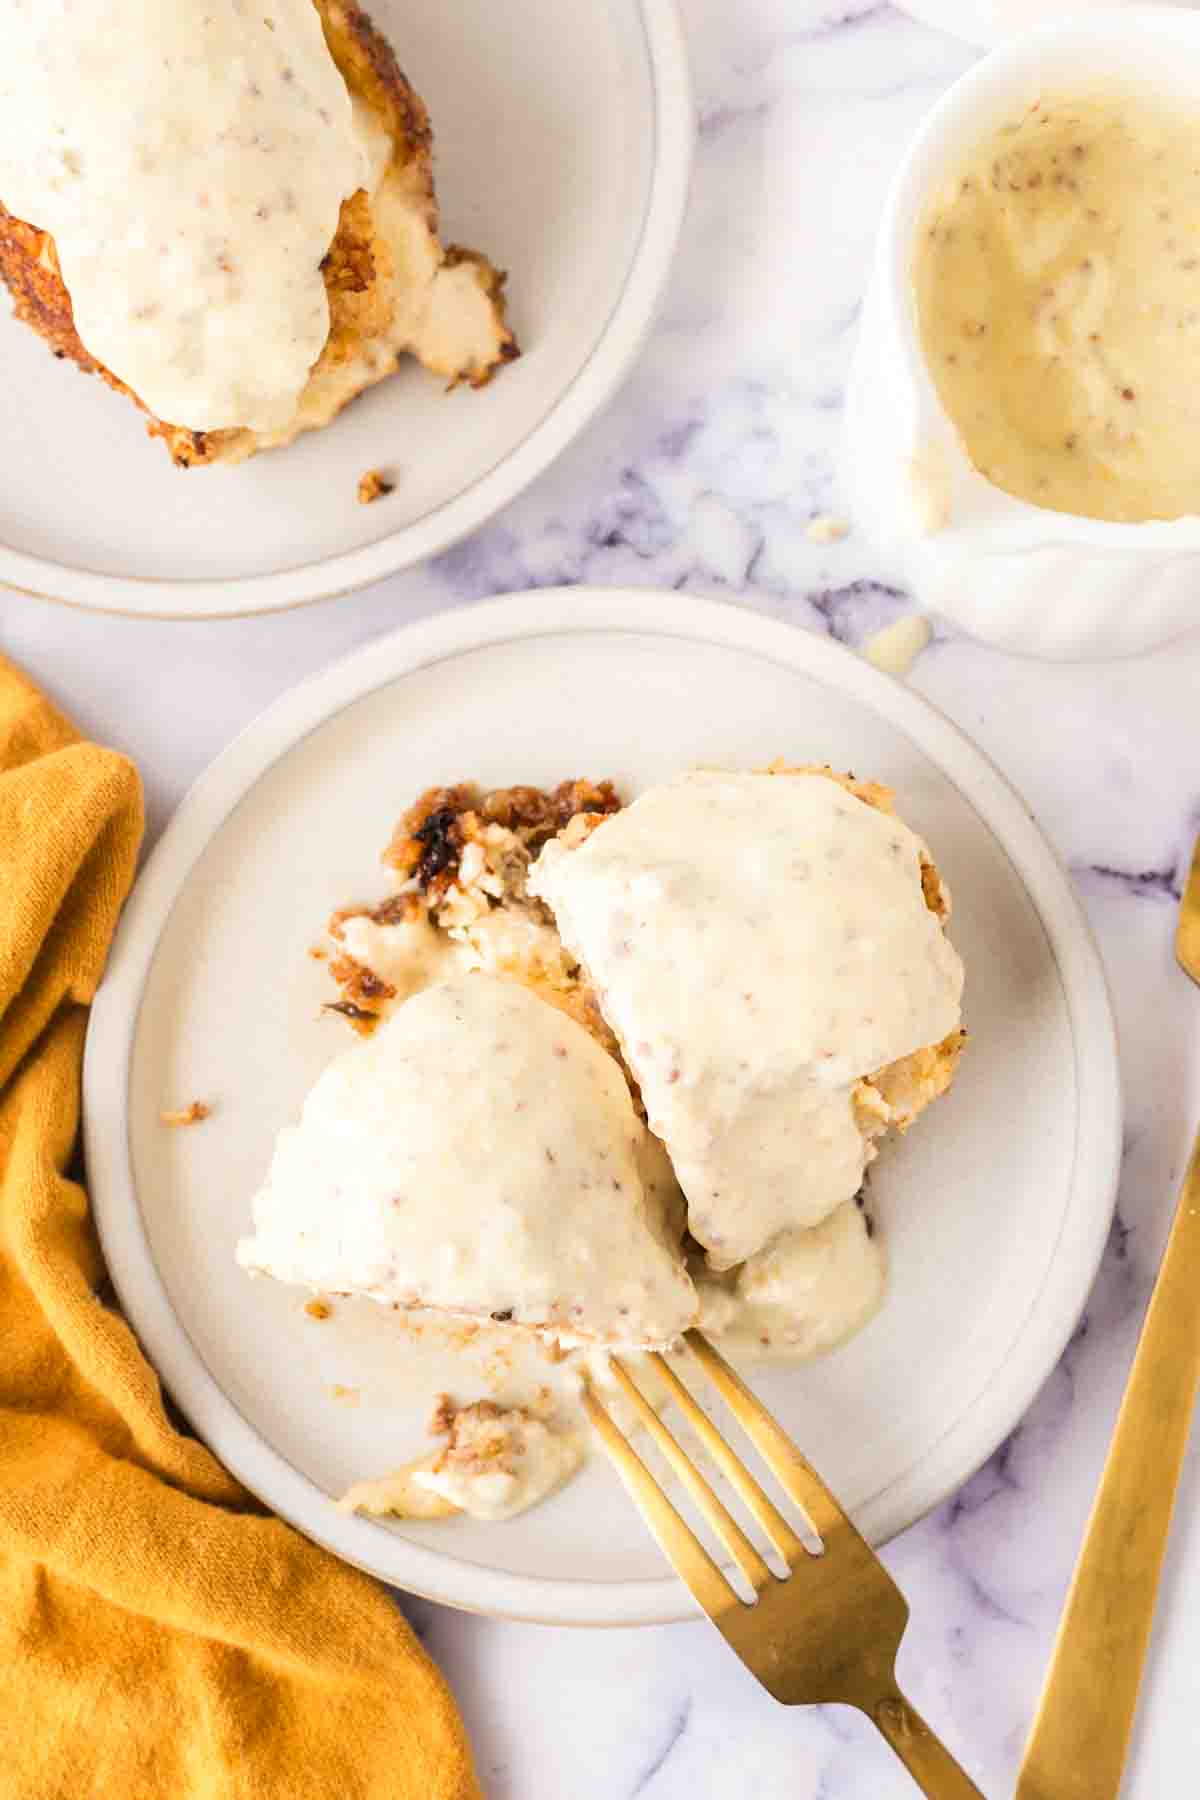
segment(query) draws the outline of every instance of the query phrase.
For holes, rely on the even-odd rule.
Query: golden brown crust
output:
[[[433,142],[427,109],[403,73],[386,38],[377,30],[368,14],[352,0],[316,0],[324,34],[331,56],[351,91],[361,96],[386,123],[399,152],[402,148],[409,158],[429,155]],[[432,181],[428,188],[432,204]]]
[[[610,781],[567,780],[551,791],[524,784],[487,791],[472,783],[430,788],[400,818],[383,859],[409,887],[372,907],[345,907],[333,913],[326,928],[336,947],[327,967],[341,994],[332,1007],[366,1036],[386,1013],[397,990],[345,951],[343,926],[348,919],[362,916],[383,927],[428,920],[438,929],[446,925],[441,908],[455,903],[463,856],[472,845],[477,859],[484,844],[493,860],[489,868],[500,884],[483,906],[515,907],[525,916],[549,924],[549,913],[525,892],[525,873],[541,847],[573,820],[597,823],[619,809],[621,803]],[[591,988],[563,975],[524,965],[518,977],[541,998],[579,1023],[620,1063],[618,1043],[603,1018]],[[636,1105],[641,1103],[634,1083],[630,1082]]]
[[[62,278],[52,236],[13,216],[0,203],[0,274],[13,296],[15,315],[40,334],[58,358],[70,358],[84,372],[97,374],[147,414],[149,435],[163,439],[176,466],[185,467],[239,459],[254,450],[253,435],[240,429],[196,431],[158,419],[125,383],[89,354],[75,330],[71,300]],[[393,168],[404,169],[431,231],[437,231],[437,211],[432,179],[432,137],[427,109],[402,72],[388,42],[354,0],[315,0],[329,52],[353,95],[364,99],[390,133]],[[342,204],[337,233],[322,266],[330,312],[330,334],[313,373],[341,364],[386,327],[386,301],[377,265],[375,228],[367,195],[361,189]],[[468,259],[478,266],[480,283],[502,318],[504,276],[476,253],[453,246],[444,253],[443,266],[453,267]],[[463,373],[472,386],[484,386],[495,368],[473,365]],[[511,333],[504,329],[498,352],[500,363],[520,354]],[[396,367],[400,354],[369,380]]]
[[[504,295],[507,279],[507,273],[496,268],[480,252],[453,243],[446,248],[442,269],[451,270],[469,264],[475,272],[480,287],[503,315],[505,303]],[[475,389],[488,385],[498,367],[519,358],[521,351],[514,335],[510,330],[499,346],[497,364],[475,365],[452,378],[449,385],[452,389],[465,379]]]
[[[329,961],[329,972],[341,990],[343,998],[366,1010],[370,1010],[373,1003],[395,998],[396,988],[348,954],[340,954]]]
[[[404,880],[415,879],[423,893],[434,900],[455,881],[462,851],[481,826],[495,824],[515,833],[531,857],[576,816],[586,812],[606,816],[619,810],[621,803],[610,781],[567,780],[551,791],[525,785],[486,791],[471,783],[427,789],[401,817],[383,859]]]
[[[10,214],[0,204],[0,271],[13,297],[15,316],[38,332],[49,345],[56,357],[72,359],[86,372],[100,374],[111,386],[135,399],[130,390],[89,354],[75,332],[70,299],[61,277],[54,241],[48,234]]]

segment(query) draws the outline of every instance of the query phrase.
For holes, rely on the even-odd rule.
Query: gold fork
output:
[[[681,1517],[590,1386],[584,1396],[589,1417],[618,1473],[668,1558],[708,1617],[763,1686],[783,1704],[845,1703],[861,1709],[899,1755],[924,1793],[938,1800],[981,1800],[980,1793],[899,1690],[893,1664],[909,1616],[905,1598],[815,1471],[740,1378],[697,1329],[684,1334],[690,1352],[820,1540],[820,1554],[809,1550],[725,1441],[668,1362],[655,1352],[648,1359],[711,1460],[729,1481],[787,1564],[789,1579],[777,1578],[617,1358],[610,1358],[611,1372],[639,1418],[754,1590],[755,1602],[745,1603]]]

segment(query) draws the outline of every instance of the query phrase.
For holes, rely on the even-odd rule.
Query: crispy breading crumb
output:
[[[378,469],[372,469],[365,472],[359,479],[357,489],[358,502],[365,505],[372,503],[394,491],[396,483],[387,477]]]
[[[305,1313],[314,1320],[321,1321],[328,1319],[331,1315],[333,1310],[330,1304],[322,1299],[314,1297],[307,1302],[304,1308]]]
[[[161,1111],[159,1120],[164,1126],[175,1127],[189,1126],[200,1123],[210,1116],[212,1109],[210,1104],[195,1099],[184,1108]]]
[[[359,1035],[369,1036],[379,1023],[379,1016],[376,1012],[361,1007],[354,1002],[346,1000],[342,1001],[324,1003],[321,1009],[322,1013],[334,1013],[347,1019]]]
[[[445,1436],[451,1432],[458,1409],[450,1395],[444,1392],[435,1396],[434,1408],[427,1425],[428,1434],[435,1436]]]

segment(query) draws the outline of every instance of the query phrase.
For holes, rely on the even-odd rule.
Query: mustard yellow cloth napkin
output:
[[[448,1689],[383,1590],[263,1512],[200,1444],[171,1427],[156,1377],[123,1320],[95,1294],[104,1273],[84,1191],[67,1173],[78,1129],[80,1065],[86,1016],[133,871],[143,824],[136,770],[118,755],[84,742],[15,668],[0,664],[0,1796],[37,1800],[478,1800],[469,1747]]]

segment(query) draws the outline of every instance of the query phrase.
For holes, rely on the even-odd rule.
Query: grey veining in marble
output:
[[[257,710],[311,669],[402,620],[506,589],[584,581],[660,588],[663,608],[686,606],[688,592],[718,593],[853,645],[912,605],[854,532],[837,544],[810,543],[807,521],[839,507],[832,464],[847,359],[883,189],[907,135],[971,54],[874,0],[683,0],[702,118],[695,186],[682,252],[661,321],[634,376],[603,418],[504,516],[426,568],[350,598],[272,619],[185,626],[91,618],[13,596],[0,597],[0,647],[32,669],[85,727],[133,752],[147,777],[153,827],[159,828],[187,783]],[[1200,820],[1200,636],[1153,657],[1112,665],[1038,666],[976,645],[939,626],[910,679],[980,743],[1018,787],[1072,870],[1106,958],[1121,1029],[1129,1125],[1118,1216],[1096,1288],[1062,1362],[1016,1433],[962,1491],[888,1549],[887,1559],[913,1604],[901,1676],[990,1796],[1008,1795],[1200,1104],[1200,998],[1174,970],[1170,943],[1182,871]],[[839,1709],[790,1713],[773,1705],[702,1624],[595,1635],[496,1623],[411,1602],[409,1614],[456,1686],[492,1800],[901,1800],[914,1790],[865,1722]],[[1200,1468],[1193,1455],[1185,1473],[1128,1793],[1140,1800],[1195,1794],[1200,1754]]]

